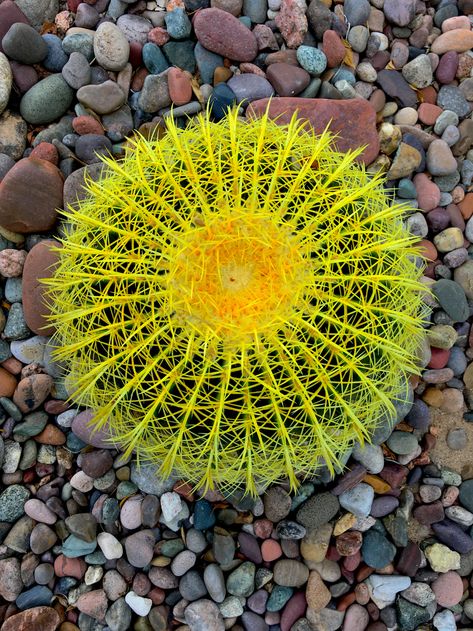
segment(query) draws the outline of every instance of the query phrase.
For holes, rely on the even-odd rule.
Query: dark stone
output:
[[[404,107],[415,107],[417,103],[417,94],[409,85],[400,72],[393,70],[381,70],[378,74],[377,80],[384,92]]]
[[[469,553],[473,548],[473,539],[466,533],[455,523],[450,520],[446,519],[440,522],[432,524],[432,529],[440,541],[461,554]]]

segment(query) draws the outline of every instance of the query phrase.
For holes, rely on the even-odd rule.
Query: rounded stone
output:
[[[72,102],[74,95],[74,91],[66,82],[61,74],[53,74],[33,85],[23,96],[20,103],[20,112],[24,119],[30,124],[41,125],[52,122],[61,117],[68,109]]]
[[[233,60],[250,62],[256,57],[258,50],[257,41],[254,35],[246,26],[230,13],[217,8],[206,8],[196,14],[193,21],[194,30],[199,43],[208,50]]]
[[[115,71],[119,71],[124,69],[128,61],[130,52],[130,45],[123,31],[117,26],[111,22],[104,22],[100,24],[95,33],[94,42],[94,53],[98,64],[107,70]]]
[[[0,225],[9,230],[25,234],[36,232],[43,232],[52,228],[57,218],[57,209],[62,207],[63,195],[63,178],[59,169],[48,161],[36,158],[24,158],[8,171],[0,185]],[[27,190],[29,195],[24,195]]]
[[[46,56],[48,51],[46,43],[37,31],[31,26],[19,22],[12,25],[2,39],[2,47],[4,52],[12,59],[21,63],[30,65],[40,63]]]
[[[312,46],[301,45],[297,50],[297,59],[302,67],[313,76],[318,76],[323,73],[327,66],[327,58],[324,52],[321,50]]]
[[[11,91],[13,78],[12,75],[12,70],[9,62],[7,58],[4,54],[0,52],[0,114],[6,109],[9,99]]]
[[[23,283],[22,287],[24,315],[27,324],[30,329],[37,334],[42,335],[52,335],[54,330],[47,318],[50,311],[45,298],[45,286],[37,279],[46,278],[51,275],[58,260],[57,255],[51,248],[58,245],[58,242],[51,240],[43,240],[36,244],[30,251],[27,256],[23,272]]]

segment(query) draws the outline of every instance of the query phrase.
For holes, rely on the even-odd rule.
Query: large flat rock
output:
[[[278,97],[271,99],[269,106],[269,114],[271,118],[279,117],[278,122],[282,124],[288,124],[294,112],[298,112],[299,117],[307,120],[317,133],[322,133],[328,124],[330,131],[339,135],[335,141],[335,145],[339,151],[345,152],[350,149],[355,149],[365,145],[366,147],[357,160],[369,165],[377,156],[379,151],[379,144],[376,126],[376,112],[369,102],[363,99],[338,100],[289,97]],[[270,100],[266,98],[251,102],[247,110],[247,117],[260,116],[265,112]]]

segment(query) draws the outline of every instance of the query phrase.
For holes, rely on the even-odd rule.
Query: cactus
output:
[[[361,150],[339,154],[328,131],[317,136],[294,117],[288,125],[278,125],[267,116],[243,122],[234,110],[216,124],[204,113],[181,129],[170,118],[163,139],[137,139],[122,161],[106,158],[107,170],[99,182],[87,181],[88,197],[67,213],[57,271],[48,284],[56,327],[57,359],[67,364],[73,400],[94,410],[96,427],[108,424],[125,451],[157,462],[162,476],[174,471],[197,487],[231,490],[238,485],[255,494],[258,484],[287,479],[292,490],[323,461],[332,472],[354,440],[366,441],[384,414],[393,414],[393,403],[408,375],[418,371],[415,354],[422,337],[419,252],[401,220],[406,209],[388,202],[380,175],[371,176],[355,161]]]

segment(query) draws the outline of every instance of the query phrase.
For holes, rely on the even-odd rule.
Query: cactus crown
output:
[[[76,402],[94,408],[97,427],[109,422],[117,441],[129,452],[156,460],[163,475],[174,470],[197,486],[231,488],[239,484],[254,494],[257,480],[269,482],[288,477],[292,489],[298,486],[298,477],[314,473],[322,459],[332,471],[354,440],[366,440],[385,412],[393,413],[393,401],[408,373],[417,372],[415,356],[423,331],[418,316],[421,300],[417,251],[401,220],[404,208],[388,204],[379,176],[370,177],[355,161],[359,151],[342,154],[333,149],[331,134],[316,136],[294,117],[288,125],[279,126],[267,116],[244,123],[234,110],[216,124],[203,114],[181,130],[170,120],[162,140],[138,140],[120,163],[107,158],[108,169],[100,181],[87,183],[89,194],[76,210],[64,213],[67,224],[54,277],[48,281],[57,333],[57,359],[67,362]]]

